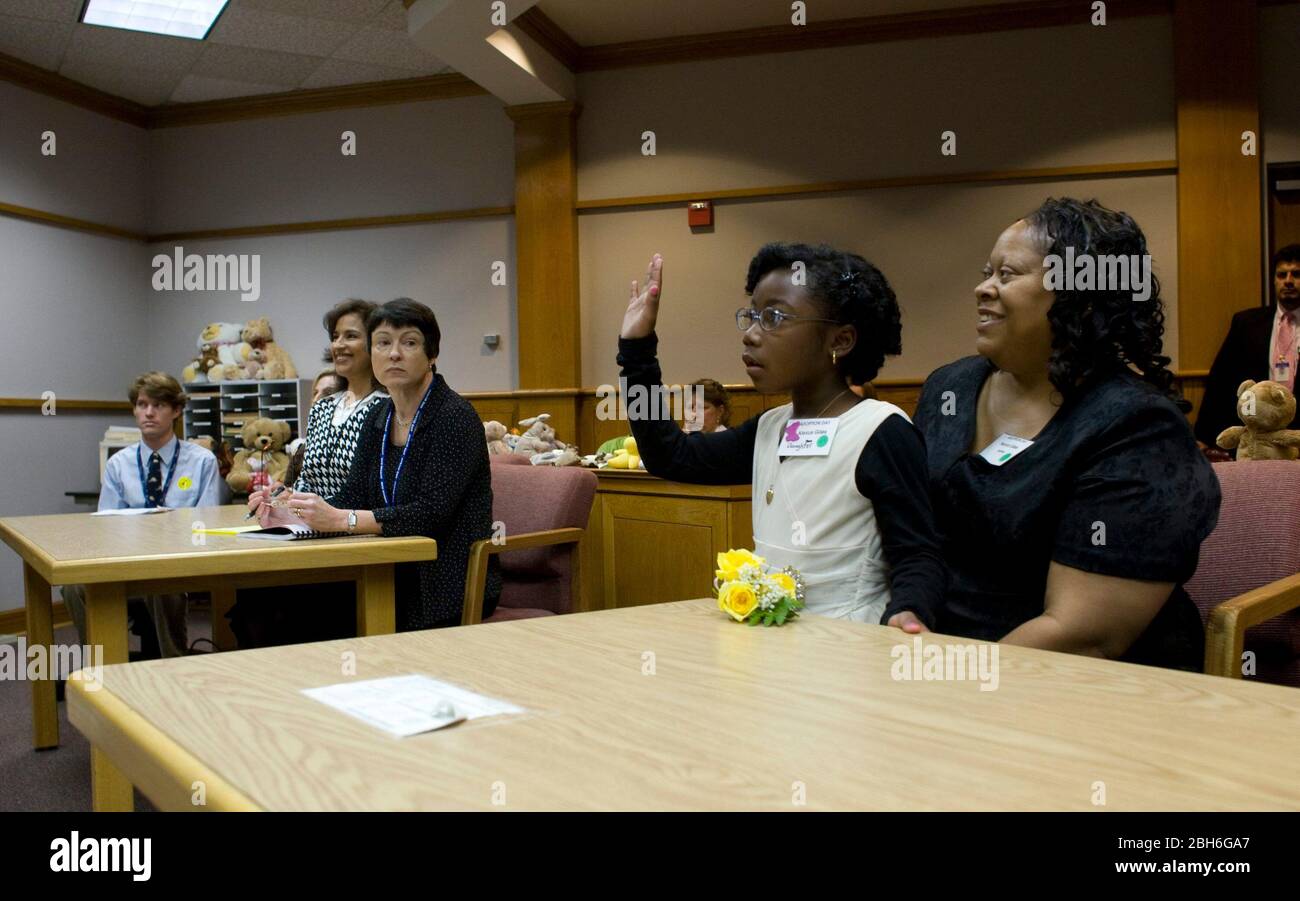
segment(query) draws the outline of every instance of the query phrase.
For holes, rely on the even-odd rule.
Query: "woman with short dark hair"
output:
[[[355,461],[345,485],[331,497],[294,491],[278,506],[260,508],[263,525],[302,522],[318,531],[391,536],[423,535],[438,541],[437,560],[396,566],[397,625],[400,632],[460,624],[470,548],[475,541],[492,536],[492,496],[490,467],[480,418],[472,406],[449,387],[436,368],[441,333],[433,310],[408,298],[395,299],[371,312],[366,322],[373,374],[390,392],[370,413],[360,435]],[[500,575],[494,559],[490,564],[483,616],[491,616],[500,594]]]
[[[926,380],[914,418],[926,439],[934,509],[952,582],[938,631],[987,640],[1194,670],[1201,669],[1203,642],[1200,617],[1181,584],[1195,572],[1200,544],[1216,524],[1220,501],[1218,480],[1195,444],[1162,349],[1164,314],[1144,235],[1132,217],[1098,203],[1052,198],[999,236],[975,293],[977,354],[942,367]],[[1091,268],[1095,277],[1075,280],[1060,267]]]

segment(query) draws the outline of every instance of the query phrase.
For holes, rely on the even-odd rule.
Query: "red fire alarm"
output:
[[[691,228],[713,226],[713,212],[711,200],[689,202],[688,207],[688,223]]]

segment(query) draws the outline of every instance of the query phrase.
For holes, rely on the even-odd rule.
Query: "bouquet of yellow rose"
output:
[[[714,585],[720,609],[737,621],[752,625],[778,626],[795,617],[804,606],[804,582],[798,571],[789,565],[778,571],[767,564],[765,558],[756,555],[750,551],[741,549],[718,554]]]

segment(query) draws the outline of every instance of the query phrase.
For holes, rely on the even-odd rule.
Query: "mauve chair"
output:
[[[575,605],[580,583],[578,544],[585,533],[598,481],[594,473],[579,467],[496,465],[492,466],[493,520],[505,525],[504,541],[498,545],[486,538],[472,544],[468,568],[462,625],[482,623],[482,608],[489,556],[501,553],[502,592],[497,608],[487,623],[569,613]]]
[[[1199,567],[1185,587],[1199,609],[1206,626],[1205,673],[1242,679],[1243,651],[1255,652],[1255,680],[1300,687],[1300,592],[1300,461],[1240,461],[1212,464],[1222,489],[1222,505],[1217,526],[1201,547]]]
[[[502,465],[531,465],[529,455],[511,453],[507,454],[489,454],[490,462]]]

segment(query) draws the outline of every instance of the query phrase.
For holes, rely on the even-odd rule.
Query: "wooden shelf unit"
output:
[[[245,421],[259,417],[290,422],[291,440],[300,436],[310,404],[310,380],[285,379],[281,380],[246,380],[185,384],[185,389],[190,398],[184,413],[184,438],[210,436],[225,442],[234,453],[243,448],[240,431]]]

